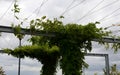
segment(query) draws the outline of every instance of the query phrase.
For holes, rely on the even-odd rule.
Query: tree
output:
[[[0,69],[0,75],[6,75],[5,72],[1,66]]]

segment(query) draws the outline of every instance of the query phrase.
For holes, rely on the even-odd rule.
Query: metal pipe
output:
[[[18,75],[20,75],[20,71],[21,65],[21,59],[19,55],[18,62]],[[21,47],[21,39],[19,39],[19,47]]]
[[[105,63],[106,65],[105,64],[106,68],[106,75],[110,75],[109,64],[109,55],[107,55],[109,54],[105,55]]]
[[[53,32],[49,32],[42,30],[37,30],[33,31],[30,29],[21,28],[21,32],[20,33],[22,34],[31,35],[44,36],[51,37],[55,37],[55,34],[57,33]],[[6,26],[1,26],[0,24],[0,32],[10,33],[14,33],[14,28]]]

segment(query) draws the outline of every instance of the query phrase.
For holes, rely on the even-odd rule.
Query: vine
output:
[[[57,63],[59,62],[60,64],[61,70],[62,68],[62,73],[65,75],[81,75],[82,73],[82,67],[87,67],[87,66],[84,60],[85,52],[82,51],[85,50],[91,51],[92,49],[92,45],[91,40],[95,38],[100,39],[104,36],[108,35],[108,32],[104,32],[102,28],[97,28],[96,25],[99,22],[94,23],[90,23],[86,25],[72,24],[64,24],[60,21],[55,18],[52,20],[48,19],[47,20],[45,16],[40,19],[33,20],[29,23],[34,27],[33,29],[37,28],[37,30],[41,30],[41,29],[47,32],[53,32],[57,33],[55,35],[57,36],[53,37],[39,36],[34,36],[29,40],[31,41],[33,45],[23,46],[19,48],[13,49],[15,50],[7,49],[5,50],[7,53],[12,55],[16,57],[21,56],[19,57],[23,58],[26,56],[31,58],[35,58],[43,64],[42,70],[41,71],[41,75],[54,75],[56,71]],[[30,28],[32,28],[31,26]],[[58,61],[59,59],[60,61]]]
[[[50,46],[46,43],[45,45],[39,45],[25,46],[20,47],[15,49],[14,51],[10,49],[5,49],[5,51],[9,54],[14,55],[12,56],[24,58],[26,55],[26,57],[35,58],[43,64],[41,72],[41,75],[54,75],[55,74],[58,61],[59,55],[60,57],[59,52],[59,48],[56,46],[48,47]]]
[[[5,49],[6,53],[7,53],[16,57],[24,58],[25,56],[28,57],[37,59],[37,60],[43,64],[41,71],[41,75],[55,75],[56,71],[57,65],[60,65],[60,67],[62,70],[62,74],[67,75],[82,75],[82,67],[86,67],[87,69],[88,65],[85,63],[84,59],[85,59],[84,57],[86,53],[87,52],[83,52],[83,50],[91,51],[92,49],[92,42],[91,44],[92,39],[97,38],[95,39],[100,39],[104,36],[108,35],[108,32],[103,32],[105,31],[101,28],[97,28],[95,24],[99,24],[99,22],[94,23],[90,23],[86,25],[74,24],[63,24],[63,22],[58,20],[59,19],[55,18],[52,20],[46,18],[46,16],[43,16],[43,17],[39,19],[31,20],[30,25],[30,31],[32,35],[37,29],[37,31],[42,30],[48,32],[53,32],[55,33],[55,37],[37,36],[32,36],[30,40],[28,41],[32,42],[32,45],[23,46],[13,49],[15,50],[9,49]],[[24,35],[22,34],[21,33],[21,25],[24,23],[22,22],[17,25],[12,24],[15,36],[17,36],[20,40],[22,39]],[[19,17],[15,14],[21,12],[20,11],[20,9],[17,3],[17,0],[15,0],[14,9],[13,8],[15,15],[14,16],[18,21],[19,19]],[[62,15],[60,18],[64,18]],[[59,62],[60,64],[57,63]]]
[[[20,23],[16,25],[13,23],[11,25],[14,31],[14,35],[20,40],[23,40],[21,39],[25,36],[22,34],[21,33],[21,25],[23,25],[23,22],[20,22]],[[14,7],[12,11],[14,12],[14,17],[18,20],[19,20],[19,16],[18,18],[17,13],[20,13],[20,9],[18,3],[17,5],[18,0],[15,0]]]

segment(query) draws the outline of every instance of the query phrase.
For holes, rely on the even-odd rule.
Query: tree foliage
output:
[[[62,73],[65,75],[81,75],[82,70],[81,72],[83,66],[87,67],[85,61],[84,63],[84,58],[85,52],[82,51],[85,50],[91,51],[92,49],[92,45],[91,40],[95,38],[100,39],[103,37],[101,36],[106,36],[107,34],[101,29],[103,28],[97,28],[96,26],[97,22],[95,23],[90,23],[86,25],[72,24],[64,24],[60,21],[55,18],[53,20],[47,19],[46,20],[46,16],[44,16],[40,19],[32,20],[30,23],[30,30],[34,31],[32,33],[36,30],[39,31],[46,31],[46,33],[49,32],[54,32],[55,36],[55,37],[37,36],[32,36],[30,40],[31,41],[33,45],[24,46],[17,48],[13,50],[9,49],[6,49],[6,51],[7,53],[12,55],[16,57],[20,56],[22,58],[26,57],[35,58],[43,64],[42,70],[41,71],[41,75],[54,75],[56,71],[57,64],[59,61],[60,65],[61,69],[62,69]]]

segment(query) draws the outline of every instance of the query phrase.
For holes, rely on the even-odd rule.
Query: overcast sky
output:
[[[21,19],[28,18],[28,20],[24,22],[24,26],[28,26],[29,24],[28,22],[32,19],[39,18],[42,16],[47,16],[47,18],[54,19],[52,18],[57,18],[61,15],[63,15],[65,18],[63,20],[64,23],[71,23],[86,24],[90,22],[94,22],[98,21],[101,23],[96,27],[106,27],[110,26],[114,24],[116,25],[120,24],[120,4],[120,0],[18,0],[18,4],[20,5],[21,10],[19,16]],[[10,26],[11,23],[17,23],[19,22],[15,20],[13,12],[11,11],[13,7],[14,0],[0,0],[0,25],[6,26]],[[0,54],[0,66],[2,66],[5,71],[7,75],[17,75],[17,73],[18,59],[11,56],[9,56],[5,54]],[[99,74],[97,75],[102,75],[102,70],[105,66],[105,62],[103,57],[90,57],[86,56],[86,61],[89,65],[89,69],[85,70],[85,74],[88,75],[94,75],[92,74],[96,72]],[[21,71],[21,75],[39,75],[39,72],[42,65],[36,60],[26,58],[22,60]],[[119,59],[120,52],[119,52],[116,54],[113,53],[115,52],[111,49],[105,50],[106,49],[102,46],[94,42],[93,44],[93,48],[92,52],[97,53],[104,53],[109,54],[110,64],[110,65],[115,64],[119,65],[118,66],[119,71],[120,69],[120,57]],[[0,38],[0,48],[14,48],[18,46],[19,41],[13,34],[3,33],[2,32],[2,36]],[[117,35],[120,33],[116,31],[119,31],[119,27],[112,27],[111,30],[117,32],[113,33]],[[28,44],[26,40],[31,36],[25,36],[25,37],[22,41],[22,45]],[[62,75],[60,70],[59,69],[57,75]]]

